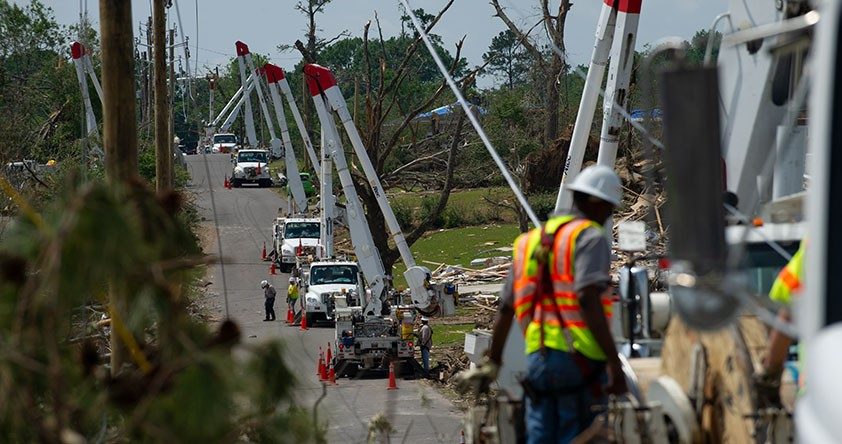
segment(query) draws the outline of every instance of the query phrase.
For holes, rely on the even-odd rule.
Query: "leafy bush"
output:
[[[544,193],[533,195],[528,197],[529,202],[537,216],[540,220],[547,220],[550,214],[554,211],[557,195],[553,193]]]

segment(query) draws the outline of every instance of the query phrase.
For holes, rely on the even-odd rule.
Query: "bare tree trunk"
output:
[[[169,97],[168,106],[168,137],[167,144],[168,148],[166,184],[166,188],[173,188],[174,184],[174,170],[173,148],[175,135],[174,120],[174,98],[176,91],[176,79],[174,67],[175,48],[175,30],[173,28],[169,30],[169,78],[168,93]]]
[[[130,2],[118,0],[100,0],[101,43],[103,106],[103,143],[106,155],[106,170],[107,178],[111,183],[126,182],[137,176],[138,167],[136,110],[135,103],[134,54],[133,27]],[[110,361],[112,374],[118,373],[125,359],[125,350],[117,334],[117,329],[112,327],[110,340],[112,349]],[[111,308],[114,313],[125,313],[125,295],[117,291],[111,291]]]
[[[552,146],[558,136],[559,118],[560,109],[559,108],[559,86],[558,81],[563,62],[559,58],[554,56],[551,61],[547,76],[545,90],[545,100],[546,116],[544,134],[544,138],[546,146]]]
[[[171,164],[169,150],[170,144],[167,140],[168,136],[168,101],[165,56],[166,37],[165,32],[165,0],[153,0],[153,31],[154,48],[153,52],[154,62],[154,90],[155,112],[155,136],[156,158],[156,188],[159,192],[168,188],[168,168]]]

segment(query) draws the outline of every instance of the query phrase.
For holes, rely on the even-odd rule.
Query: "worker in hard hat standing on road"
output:
[[[432,330],[429,324],[429,319],[425,316],[421,318],[422,325],[416,335],[419,339],[419,345],[421,352],[423,369],[424,367],[425,377],[429,377],[429,362],[430,350],[432,346]]]
[[[499,315],[495,324],[489,355],[479,368],[463,373],[461,385],[483,391],[496,379],[506,339],[514,317],[524,333],[527,358],[527,375],[522,381],[526,399],[526,426],[528,443],[568,443],[590,426],[596,414],[591,407],[606,403],[606,395],[627,393],[627,387],[608,322],[611,312],[609,292],[610,246],[603,226],[621,200],[621,184],[616,174],[608,167],[592,166],[583,170],[565,189],[573,192],[574,209],[571,214],[552,217],[541,227],[519,236],[514,244],[512,268],[501,296]]]
[[[299,290],[297,280],[298,279],[292,276],[289,279],[289,283],[287,291],[287,303],[289,308],[293,313],[293,319],[298,315],[298,311],[296,309],[296,305],[298,305],[299,295]]]
[[[265,309],[266,315],[264,321],[274,321],[276,318],[274,308],[274,304],[276,295],[276,291],[274,287],[267,281],[263,280],[260,285],[263,290],[264,288]]]

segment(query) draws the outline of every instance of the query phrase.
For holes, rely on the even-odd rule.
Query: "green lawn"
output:
[[[499,202],[513,203],[515,198],[509,189],[505,187],[493,187],[491,188],[483,188],[456,190],[451,192],[443,215],[445,227],[453,228],[461,226],[478,225],[492,223],[509,223],[516,222],[516,217],[513,211],[495,204]],[[425,197],[429,198],[431,203],[436,201],[439,196],[439,192],[405,192],[394,190],[389,192],[389,199],[396,213],[402,210],[411,212],[412,218],[417,221],[424,216],[423,202]]]
[[[427,233],[424,237],[416,242],[411,248],[417,264],[428,267],[432,270],[437,266],[430,263],[469,266],[471,260],[478,258],[510,255],[511,251],[501,251],[496,248],[510,247],[519,232],[517,224],[478,226],[453,229],[439,230]],[[396,264],[393,276],[396,287],[406,286],[403,276],[405,269],[404,263],[400,262]]]
[[[433,338],[434,346],[447,346],[464,343],[465,333],[475,330],[475,323],[465,323],[463,324],[443,324],[433,325],[434,333]]]

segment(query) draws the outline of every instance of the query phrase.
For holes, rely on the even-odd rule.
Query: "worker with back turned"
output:
[[[569,214],[551,217],[545,224],[518,237],[514,244],[513,263],[501,296],[499,313],[495,323],[489,355],[481,365],[461,375],[461,386],[484,392],[495,379],[502,361],[502,353],[513,319],[517,321],[524,334],[527,359],[527,374],[521,381],[526,397],[526,426],[528,443],[567,443],[589,427],[597,415],[591,407],[607,403],[606,394],[621,394],[628,391],[608,322],[611,312],[611,300],[608,296],[610,281],[610,246],[603,226],[621,200],[621,184],[616,174],[606,166],[592,166],[583,170],[565,189],[573,192],[574,210]]]

